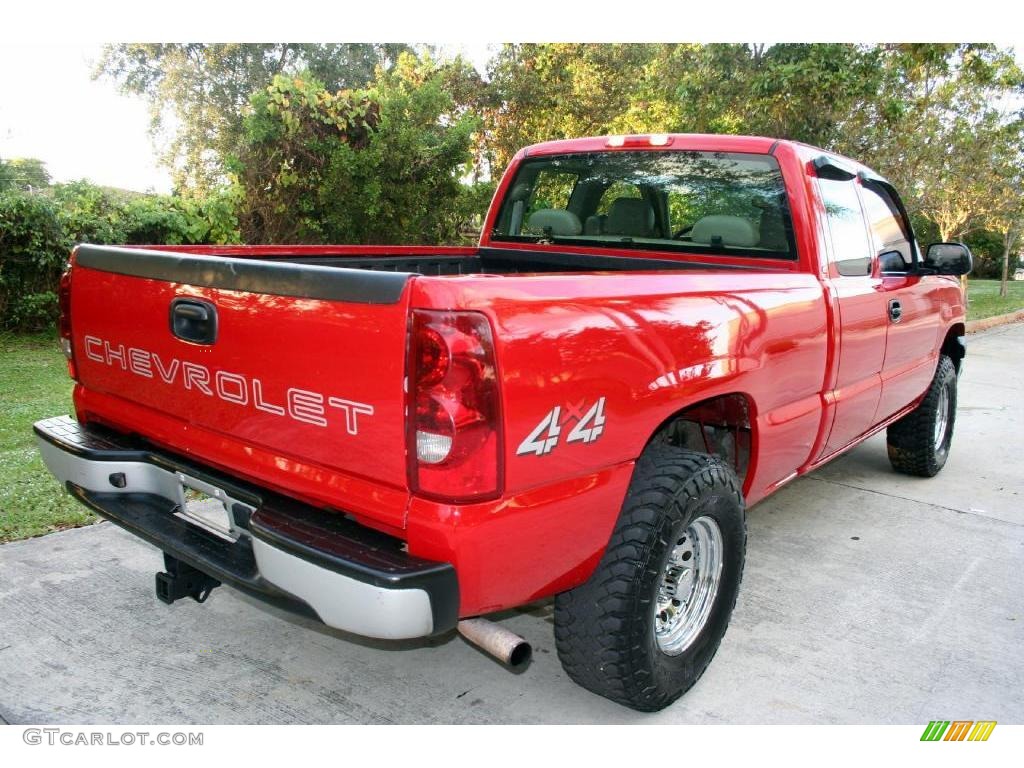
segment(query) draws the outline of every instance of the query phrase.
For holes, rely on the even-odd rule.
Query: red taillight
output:
[[[63,353],[67,360],[68,372],[71,378],[77,380],[77,375],[73,352],[71,317],[71,296],[72,262],[70,259],[60,279],[58,291],[59,318],[58,322],[59,342]]]
[[[477,312],[413,310],[408,361],[409,402],[408,413],[408,461],[410,486],[414,492],[451,501],[478,500],[499,495],[502,475],[500,412],[493,340],[489,323],[485,316]]]
[[[421,335],[417,339],[416,379],[418,387],[431,387],[441,383],[448,371],[450,363],[450,352],[443,336],[438,330],[427,325],[422,327]]]

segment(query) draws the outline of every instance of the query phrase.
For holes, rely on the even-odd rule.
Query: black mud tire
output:
[[[714,656],[730,621],[742,576],[746,545],[745,512],[740,485],[732,468],[717,457],[663,444],[651,444],[636,464],[631,484],[607,548],[588,582],[555,598],[555,634],[558,656],[568,676],[578,684],[599,695],[639,711],[657,711],[671,704],[696,683]],[[668,655],[658,647],[654,620],[657,592],[672,546],[693,520],[704,515],[712,517],[721,531],[723,546],[722,578],[710,614],[692,643],[679,655]]]
[[[945,355],[941,355],[935,375],[923,399],[915,409],[888,427],[887,434],[888,457],[892,466],[899,473],[924,477],[933,477],[942,469],[948,457],[954,429],[957,401],[957,373],[952,359]],[[936,436],[937,425],[942,415],[943,403],[945,408],[946,423],[941,435]]]

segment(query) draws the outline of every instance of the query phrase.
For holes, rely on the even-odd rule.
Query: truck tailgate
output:
[[[313,467],[406,491],[404,415],[404,374],[409,274],[93,246],[79,246],[72,278],[72,327],[79,384],[87,390],[115,397],[98,399],[105,403],[124,402],[124,413],[136,414],[128,425],[114,406],[90,415],[151,437],[138,422],[139,407],[215,434],[236,445],[233,455],[272,452],[283,477],[294,470],[296,494],[309,486]],[[401,525],[403,509],[379,510],[388,525]],[[181,453],[200,454],[201,446],[184,444],[167,446]],[[241,465],[226,468],[243,474],[254,469]]]

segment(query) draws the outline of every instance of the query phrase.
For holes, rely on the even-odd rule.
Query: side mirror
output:
[[[896,250],[882,252],[879,256],[880,270],[884,273],[900,273],[907,274],[911,269],[901,251]]]
[[[965,276],[973,269],[973,257],[968,247],[961,243],[933,243],[928,246],[925,258],[922,266],[924,271],[929,274]]]

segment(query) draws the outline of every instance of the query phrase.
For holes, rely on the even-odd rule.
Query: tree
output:
[[[488,116],[492,147],[498,164],[504,164],[521,145],[548,139],[592,134],[669,132],[758,133],[828,146],[836,142],[850,113],[879,90],[878,51],[874,48],[841,44],[784,44],[769,46],[754,44],[643,44],[599,45],[558,43],[505,45],[491,64],[492,112]]]
[[[900,44],[879,47],[879,92],[850,117],[835,148],[860,159],[888,177],[902,193],[908,208],[933,222],[942,241],[962,238],[982,222],[992,194],[994,179],[993,159],[1013,137],[1005,128],[1015,117],[1001,106],[1006,96],[1021,91],[1024,75],[1014,61],[1012,53],[988,44]]]
[[[1015,118],[1001,106],[1006,96],[1024,91],[1024,77],[1011,52],[989,44],[902,44],[883,47],[883,76],[879,94],[848,128],[848,140],[853,138],[858,156],[886,175],[902,190],[907,206],[934,223],[942,241],[961,239],[982,224],[989,210],[996,176],[994,164],[1014,134],[1006,128]],[[966,296],[967,277],[960,279]]]
[[[177,187],[202,194],[223,181],[226,160],[237,152],[243,136],[243,112],[251,94],[269,85],[275,76],[307,71],[329,90],[366,86],[374,76],[376,68],[393,66],[399,53],[408,48],[403,44],[187,44],[122,44],[106,46],[93,76],[113,78],[125,93],[146,97],[150,105],[154,137],[164,144],[163,161],[171,167]]]
[[[914,180],[907,188],[912,196],[911,203],[925,217],[935,223],[942,241],[959,240],[982,223],[992,195],[991,157],[994,143],[1002,135],[991,118],[973,126],[966,120],[954,118],[948,127],[944,127],[931,150],[937,152],[941,149],[945,160],[935,159],[927,174]]]
[[[851,113],[878,91],[878,49],[846,44],[798,44],[720,44],[665,47],[648,70],[648,80],[659,94],[640,103],[674,102],[675,115],[668,129],[676,131],[755,134],[795,140],[830,148],[837,142]]]
[[[452,98],[446,85],[466,66],[460,59],[444,65],[403,52],[392,72],[381,71],[369,89],[330,92],[314,78],[277,76],[269,86],[253,95],[244,124],[245,133],[238,159],[232,163],[241,201],[240,222],[244,238],[251,242],[285,242],[430,243],[456,237],[458,223],[449,214],[466,197],[458,179],[467,171],[471,158],[470,147],[479,121]]]
[[[629,110],[631,97],[651,56],[652,46],[640,44],[592,45],[582,43],[552,43],[548,44],[505,44],[490,65],[490,108],[487,117],[489,132],[488,146],[497,169],[503,168],[520,147],[540,141],[606,132],[615,119]]]
[[[993,163],[996,169],[994,190],[992,189],[986,219],[988,226],[1002,236],[1002,259],[1000,296],[1006,298],[1011,255],[1024,239],[1024,118],[1006,127],[1008,138],[993,150]]]
[[[998,225],[1003,237],[1003,246],[1002,267],[1000,279],[1000,296],[1004,298],[1008,296],[1008,285],[1010,261],[1011,255],[1014,249],[1019,249],[1021,244],[1024,240],[1024,193],[1018,199],[1018,208],[1004,217]]]
[[[16,189],[26,191],[44,188],[50,186],[51,178],[43,161],[33,158],[14,158],[10,160],[0,160],[0,191],[7,189]]]

